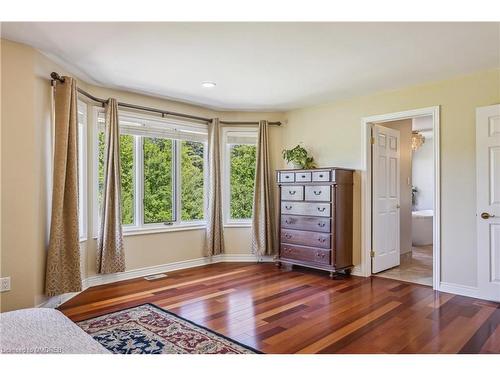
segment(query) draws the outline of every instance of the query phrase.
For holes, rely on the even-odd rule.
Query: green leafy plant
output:
[[[300,144],[291,149],[285,149],[281,152],[284,159],[287,163],[291,163],[301,168],[306,169],[315,168],[315,163],[314,158],[309,155],[307,150],[303,147]]]

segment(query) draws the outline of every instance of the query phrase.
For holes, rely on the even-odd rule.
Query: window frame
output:
[[[82,242],[86,241],[88,237],[88,163],[87,159],[88,155],[88,142],[87,138],[88,124],[88,104],[80,99],[77,99],[77,128],[78,140],[77,144],[78,176],[78,195],[79,241]],[[80,112],[82,114],[83,118],[81,123],[79,117]]]
[[[204,216],[203,220],[182,221],[181,184],[181,143],[184,139],[176,139],[153,132],[137,132],[125,130],[120,125],[120,135],[126,134],[134,136],[134,223],[122,225],[124,236],[139,234],[156,233],[203,228],[206,228],[207,204],[208,152],[208,139],[191,141],[203,143],[203,161],[204,189],[203,210]],[[144,223],[144,162],[143,141],[145,137],[172,139],[172,185],[173,191],[172,210],[173,222],[149,223]],[[99,123],[99,115],[106,113],[103,107],[93,106],[93,144],[92,148],[93,158],[93,235],[95,239],[98,235],[100,218],[99,207],[98,173],[99,167],[99,132],[105,130]],[[165,124],[167,129],[174,129],[177,123],[187,127],[197,128],[207,132],[206,125],[160,118],[155,116],[120,110],[119,116],[120,120],[140,122],[145,124],[153,122]]]
[[[247,219],[235,219],[231,218],[230,208],[231,200],[230,168],[231,164],[230,159],[231,152],[230,151],[231,145],[234,145],[238,143],[229,143],[228,138],[231,133],[234,133],[255,138],[255,146],[257,146],[258,134],[258,128],[249,126],[238,126],[236,127],[223,127],[222,130],[222,175],[221,177],[223,182],[222,186],[223,222],[224,227],[251,227],[252,219],[251,217]]]

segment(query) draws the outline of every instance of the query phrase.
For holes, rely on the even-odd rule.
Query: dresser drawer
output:
[[[311,172],[295,172],[295,181],[298,182],[311,182],[312,178],[311,176]]]
[[[330,171],[316,171],[312,172],[312,180],[313,182],[330,181]]]
[[[306,186],[305,189],[305,200],[308,201],[330,201],[331,197],[331,186],[318,186],[320,185],[314,186],[315,185],[311,186]]]
[[[279,182],[286,182],[284,183],[291,182],[295,182],[295,173],[293,172],[279,172]]]
[[[281,224],[282,228],[294,229],[311,231],[324,232],[329,233],[331,230],[331,223],[330,218],[299,216],[281,215]]]
[[[313,232],[297,230],[283,229],[281,231],[281,242],[284,243],[295,244],[307,246],[325,248],[330,249],[330,234],[326,233]]]
[[[298,202],[281,202],[281,210],[282,214],[302,215],[309,216],[314,216],[329,217],[331,210],[331,205],[328,203],[320,203]]]
[[[280,257],[287,259],[302,261],[307,262],[312,262],[320,264],[328,265],[330,264],[331,252],[330,250],[311,248],[293,245],[282,244],[280,251]]]
[[[291,201],[300,201],[304,200],[304,186],[282,186],[281,189],[281,198],[282,200]]]

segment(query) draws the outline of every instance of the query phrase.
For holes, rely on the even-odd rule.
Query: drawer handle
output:
[[[294,222],[291,220],[285,219],[285,223],[287,224],[291,224]]]
[[[321,258],[325,258],[325,253],[321,253],[319,251],[316,255],[316,256]]]
[[[319,196],[320,194],[321,196],[322,191],[321,190],[319,191],[313,191],[315,195]]]
[[[326,239],[321,237],[319,237],[318,240],[320,243],[325,243]]]
[[[296,193],[296,191],[290,190],[289,191],[290,196],[291,195],[295,195]]]
[[[324,228],[326,224],[323,222],[318,222],[318,224],[317,224],[319,227]]]
[[[288,175],[286,175],[285,178],[288,179],[291,177]]]
[[[286,240],[287,239],[291,239],[292,237],[293,236],[287,233],[285,235]]]
[[[291,210],[292,208],[292,206],[289,206],[285,205],[285,209],[287,210]]]
[[[326,208],[327,207],[317,207],[317,210],[320,212],[324,212]]]
[[[320,174],[319,177],[322,178],[323,178],[323,174]]]

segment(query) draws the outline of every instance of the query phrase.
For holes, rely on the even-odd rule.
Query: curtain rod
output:
[[[117,102],[118,106],[128,108],[161,114],[162,117],[171,116],[184,118],[211,123],[213,119],[198,116],[163,110],[158,109],[150,107],[136,105],[122,102]],[[99,103],[104,106],[108,101],[108,100],[103,99],[96,97],[91,94],[80,88],[76,88],[78,92],[83,95],[95,102]],[[230,121],[220,121],[221,124],[232,125],[258,125],[260,122],[252,122]],[[59,82],[64,83],[65,79],[55,72],[52,72],[50,76],[51,76],[52,82],[58,81]],[[268,122],[269,125],[281,126],[281,122]]]

